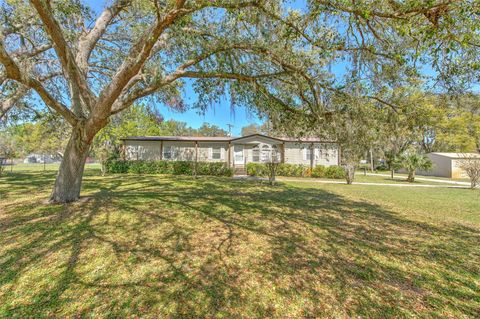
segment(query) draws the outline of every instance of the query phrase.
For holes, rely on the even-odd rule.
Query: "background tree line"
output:
[[[118,151],[122,138],[129,136],[227,136],[228,132],[217,126],[204,123],[198,128],[193,128],[184,122],[172,120],[166,120],[156,111],[144,105],[133,105],[126,111],[112,117],[110,123],[99,132],[92,145],[90,156],[98,159],[106,144],[109,152]],[[24,157],[31,153],[57,154],[62,155],[69,137],[71,128],[63,119],[49,112],[39,113],[34,117],[22,117],[22,121],[3,121],[3,126],[0,136],[1,156],[7,156],[6,151],[12,147],[15,151],[14,156],[20,158]]]

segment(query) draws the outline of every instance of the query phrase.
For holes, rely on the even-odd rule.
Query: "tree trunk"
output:
[[[278,163],[266,163],[267,168],[268,170],[269,184],[273,186],[275,184],[276,178],[276,172],[278,167]]]
[[[102,160],[101,163],[101,175],[104,176],[105,176],[106,172],[106,160]]]
[[[350,185],[352,184],[354,180],[355,170],[355,165],[350,163],[347,163],[345,168],[346,172],[346,181],[348,185]]]
[[[374,173],[375,169],[374,164],[373,151],[371,147],[369,151],[370,157],[370,168],[372,173]]]
[[[87,142],[82,133],[85,129],[73,128],[72,134],[68,143],[62,160],[51,196],[49,201],[56,203],[66,203],[75,201],[79,199],[85,163],[88,153],[90,147],[91,141]]]
[[[415,178],[415,170],[411,170],[413,171],[409,171],[407,179],[407,181],[413,183]]]
[[[477,187],[478,179],[476,178],[471,178],[471,189],[475,189]]]
[[[394,179],[394,170],[395,169],[391,168],[391,179]]]

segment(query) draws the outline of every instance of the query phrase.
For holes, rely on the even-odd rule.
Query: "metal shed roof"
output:
[[[478,153],[459,153],[437,152],[428,153],[430,154],[446,157],[453,159],[472,158],[480,158],[480,154]]]

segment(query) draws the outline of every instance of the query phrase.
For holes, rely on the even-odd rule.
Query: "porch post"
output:
[[[198,160],[198,141],[195,141],[195,155],[194,172],[194,177],[197,178],[197,170],[198,162],[197,164]]]
[[[197,163],[198,159],[198,141],[195,141],[195,163]]]
[[[227,153],[228,167],[231,167],[231,142],[228,142]]]
[[[163,141],[160,141],[160,160],[163,160]]]
[[[337,148],[338,166],[341,166],[341,158],[342,154],[340,144],[337,144]]]
[[[281,159],[281,163],[285,163],[285,142],[282,142],[282,146]]]
[[[311,143],[310,148],[311,149],[310,156],[310,168],[313,169],[314,163],[314,145],[315,144]]]

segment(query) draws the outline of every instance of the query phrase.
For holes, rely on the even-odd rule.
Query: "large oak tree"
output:
[[[231,95],[232,104],[247,105],[268,116],[272,123],[308,123],[304,128],[324,124],[342,113],[342,108],[331,104],[335,96],[351,95],[351,87],[362,87],[362,96],[384,106],[396,107],[378,97],[375,76],[399,64],[405,72],[412,72],[418,59],[436,66],[444,80],[457,77],[468,80],[458,68],[441,68],[442,65],[455,65],[459,56],[475,69],[478,58],[473,49],[478,43],[478,21],[470,18],[479,10],[476,1],[435,0],[418,0],[406,1],[376,0],[349,1],[339,0],[306,0],[305,12],[286,10],[282,1],[264,0],[115,0],[98,15],[78,0],[8,0],[1,5],[2,29],[0,33],[0,61],[3,66],[0,78],[2,92],[1,115],[20,102],[38,97],[51,110],[65,119],[73,127],[50,199],[55,202],[70,202],[79,198],[85,161],[93,139],[100,130],[107,125],[109,118],[142,99],[151,99],[175,107],[182,107],[181,90],[187,79],[194,79],[193,85],[199,94],[199,106],[204,107],[227,92]],[[339,64],[345,68],[347,75],[343,78],[329,69]],[[461,21],[461,28],[451,29],[455,22]]]
[[[39,96],[48,108],[60,115],[73,127],[51,196],[52,202],[70,202],[79,198],[84,166],[88,151],[95,136],[108,122],[111,116],[127,108],[140,99],[151,97],[170,105],[180,104],[181,79],[194,78],[204,80],[196,86],[201,93],[214,99],[224,87],[211,79],[227,80],[232,79],[260,86],[261,79],[289,72],[270,59],[257,58],[266,55],[268,44],[262,34],[269,28],[268,21],[261,13],[267,6],[269,12],[278,12],[279,7],[276,2],[248,0],[238,1],[181,1],[115,1],[93,20],[93,12],[78,1],[59,1],[34,0],[30,1],[10,1],[2,6],[3,21],[0,46],[0,60],[3,65],[2,84],[4,95],[1,112],[6,111],[28,92]]]

